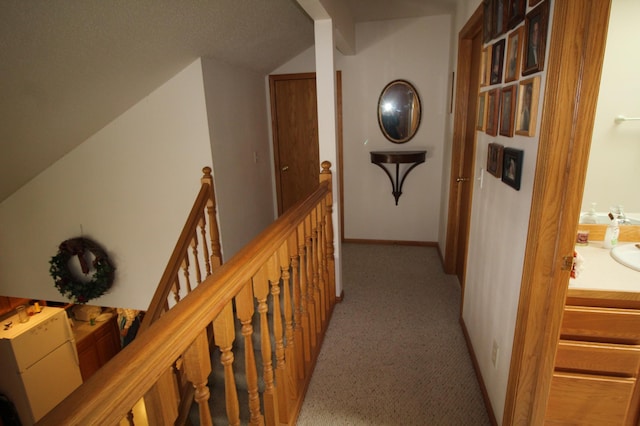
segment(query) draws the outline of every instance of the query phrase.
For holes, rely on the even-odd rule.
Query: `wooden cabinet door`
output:
[[[635,415],[631,405],[636,379],[631,378],[621,378],[563,373],[554,373],[546,415],[545,422],[551,424],[573,424],[601,426],[612,425],[627,425]]]

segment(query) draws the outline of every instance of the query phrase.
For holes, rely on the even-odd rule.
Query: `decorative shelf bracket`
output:
[[[402,187],[404,182],[410,171],[420,164],[425,162],[426,154],[426,150],[420,151],[371,151],[370,154],[372,163],[382,168],[389,178],[392,186],[392,193],[395,199],[395,204],[398,205],[399,198],[402,194]],[[395,178],[387,168],[382,164],[395,164]],[[403,173],[400,178],[400,164],[411,164]]]

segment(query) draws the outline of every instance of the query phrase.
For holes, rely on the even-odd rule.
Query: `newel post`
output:
[[[211,244],[211,262],[213,270],[217,269],[222,263],[221,249],[219,241],[218,227],[216,215],[216,202],[214,184],[212,174],[212,170],[209,166],[202,169],[203,173],[203,177],[201,179],[201,183],[209,186],[209,195],[207,203],[207,211]]]
[[[320,183],[324,182],[328,182],[328,187],[329,191],[326,197],[326,209],[325,213],[326,227],[326,238],[325,242],[326,246],[326,258],[328,269],[331,307],[334,305],[336,298],[335,267],[333,229],[333,222],[332,218],[333,210],[333,182],[331,169],[331,163],[328,161],[324,161],[320,164],[322,169],[319,177]]]

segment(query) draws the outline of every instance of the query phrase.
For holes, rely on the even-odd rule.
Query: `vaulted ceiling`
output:
[[[177,2],[173,0],[55,0],[3,0],[0,12],[0,202],[39,173],[99,130],[199,57],[210,56],[231,64],[252,69],[266,74],[313,44],[313,22],[295,0],[190,0]],[[457,0],[346,0],[355,22],[451,13]]]

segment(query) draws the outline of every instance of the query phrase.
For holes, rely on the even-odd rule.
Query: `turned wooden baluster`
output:
[[[190,346],[184,354],[184,370],[188,380],[192,383],[195,390],[195,400],[198,405],[199,411],[200,425],[207,426],[213,425],[208,401],[210,397],[210,392],[207,385],[208,377],[211,372],[211,366],[208,342],[206,330],[202,331]]]
[[[224,382],[226,409],[229,425],[235,426],[240,424],[238,399],[237,390],[233,368],[234,355],[232,351],[233,343],[235,339],[235,328],[233,314],[233,304],[229,301],[213,322],[213,331],[215,344],[220,348],[221,354],[221,363],[224,368]]]
[[[179,395],[179,391],[173,367],[168,369],[162,374],[158,380],[144,396],[145,408],[149,424],[154,425],[173,424],[178,416]]]
[[[253,332],[252,319],[254,312],[253,292],[250,281],[243,288],[235,298],[237,312],[237,316],[242,325],[242,333],[244,338],[245,369],[247,380],[247,390],[249,399],[250,425],[255,426],[260,426],[264,425],[264,419],[260,411],[260,400],[258,388],[258,378],[252,336]]]
[[[274,384],[274,375],[273,371],[271,342],[268,318],[267,316],[268,310],[267,299],[269,292],[269,286],[266,265],[263,265],[253,277],[253,287],[254,295],[258,302],[258,310],[260,317],[261,352],[263,364],[263,377],[265,384],[265,388],[263,395],[265,421],[268,426],[277,425],[279,417],[278,412],[278,398]]]
[[[198,239],[197,234],[194,230],[194,234],[191,243],[192,253],[194,261],[194,267],[196,275],[196,285],[199,285],[202,281],[201,270],[199,258],[198,253]]]
[[[319,281],[320,277],[318,260],[319,258],[319,251],[320,247],[319,240],[319,233],[317,209],[311,210],[311,225],[312,227],[311,231],[313,247],[312,266],[313,273],[312,286],[312,291],[314,307],[315,325],[315,331],[318,337],[322,330],[321,303],[319,287]]]
[[[300,257],[298,253],[297,240],[297,232],[293,232],[289,237],[287,242],[291,260],[292,272],[293,306],[293,339],[295,346],[294,356],[297,369],[296,377],[301,381],[304,377],[304,358],[303,337],[301,300],[300,281]]]
[[[326,259],[324,254],[326,249],[324,234],[325,230],[324,211],[319,203],[316,208],[318,224],[317,228],[318,230],[317,234],[318,276],[318,289],[319,311],[321,318],[321,330],[325,329],[327,320],[326,311],[326,297],[325,299],[326,291],[326,274],[325,263]]]
[[[333,230],[333,222],[332,218],[333,210],[332,174],[330,169],[331,163],[327,161],[323,161],[321,165],[322,169],[320,175],[320,182],[328,181],[329,188],[330,192],[326,196],[324,205],[326,211],[325,216],[326,226],[325,239],[326,249],[325,253],[327,261],[328,279],[329,287],[329,298],[331,309],[335,303],[336,298],[335,275],[334,241]]]
[[[276,370],[275,370],[278,398],[280,421],[284,423],[288,423],[288,383],[286,374],[284,340],[282,320],[282,312],[280,300],[280,294],[281,290],[280,285],[280,273],[278,257],[277,251],[271,257],[267,263],[267,271],[273,305],[272,319],[273,323],[273,332],[275,340]]]
[[[285,333],[286,340],[285,351],[285,364],[288,383],[289,399],[295,399],[298,391],[296,375],[297,376],[295,353],[296,349],[294,338],[293,319],[291,292],[291,283],[290,264],[291,260],[289,256],[288,242],[284,242],[278,250],[279,265],[281,270],[284,309]]]
[[[192,290],[190,280],[189,265],[190,267],[188,252],[186,252],[182,262],[182,269],[187,291],[187,294],[191,292]]]
[[[309,334],[312,357],[318,342],[317,340],[316,323],[317,320],[314,297],[314,287],[313,283],[314,275],[314,264],[315,250],[312,235],[312,221],[310,213],[304,220],[305,228],[305,243],[306,259],[307,281],[307,310],[309,314]]]
[[[299,286],[301,295],[301,302],[299,306],[300,312],[300,325],[302,330],[304,363],[305,371],[310,370],[311,362],[310,320],[308,308],[309,304],[308,291],[308,271],[305,232],[305,225],[303,221],[298,226],[296,235],[297,239],[299,257],[300,271],[300,282]]]
[[[203,258],[205,263],[205,269],[206,277],[208,277],[212,272],[211,268],[211,264],[208,245],[207,242],[206,227],[207,223],[205,217],[201,215],[198,226],[200,230],[200,236],[202,243],[203,254]]]
[[[212,169],[206,166],[203,170],[204,175],[201,180],[202,183],[208,183],[210,190],[210,194],[206,209],[207,211],[209,227],[211,247],[211,263],[213,270],[217,269],[222,263],[221,249],[219,241],[219,237],[218,226],[216,218],[216,209],[214,183],[211,173]]]
[[[180,286],[180,282],[178,276],[176,276],[175,279],[174,283],[172,287],[172,292],[174,296],[175,303],[177,304],[181,300],[180,291],[181,287]]]

